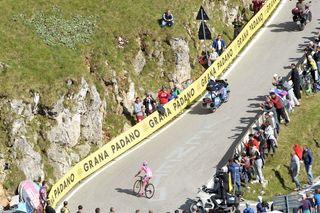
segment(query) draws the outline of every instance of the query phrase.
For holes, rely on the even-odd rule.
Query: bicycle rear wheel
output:
[[[141,187],[142,184],[140,183],[142,183],[141,180],[136,180],[133,187],[133,191],[137,196],[139,194]]]
[[[155,192],[155,188],[153,184],[152,183],[148,183],[145,188],[145,195],[148,199],[152,198]]]

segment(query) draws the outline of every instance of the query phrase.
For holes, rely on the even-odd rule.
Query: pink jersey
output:
[[[148,178],[152,178],[152,170],[147,166],[142,166],[140,171],[143,171]]]

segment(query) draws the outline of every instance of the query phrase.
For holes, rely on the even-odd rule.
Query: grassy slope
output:
[[[8,70],[0,73],[0,96],[4,95],[13,98],[22,98],[30,102],[29,89],[40,91],[42,104],[50,105],[56,101],[60,95],[65,94],[68,90],[64,80],[71,78],[79,82],[81,76],[91,83],[95,83],[101,95],[106,89],[96,76],[99,76],[107,80],[111,78],[111,69],[115,70],[120,77],[124,75],[124,70],[128,71],[131,78],[136,84],[137,91],[140,96],[144,92],[138,88],[155,91],[164,83],[169,82],[166,77],[160,78],[160,71],[156,65],[157,59],[149,58],[146,66],[140,76],[133,75],[131,61],[137,53],[140,48],[137,41],[140,34],[146,34],[145,38],[147,46],[146,53],[151,52],[154,40],[162,41],[162,46],[164,53],[164,68],[166,74],[174,71],[174,55],[169,45],[164,42],[173,37],[182,37],[189,40],[191,63],[195,63],[196,67],[192,72],[194,79],[201,74],[203,70],[197,62],[197,58],[202,46],[198,43],[197,34],[199,21],[194,20],[202,0],[177,0],[173,1],[165,0],[156,1],[136,0],[121,1],[117,0],[101,0],[87,1],[81,0],[73,1],[51,0],[24,1],[14,0],[11,1],[0,1],[0,6],[3,11],[0,15],[0,61],[10,66]],[[86,17],[92,16],[96,17],[96,29],[89,43],[77,45],[73,50],[62,46],[48,46],[41,37],[36,34],[35,30],[24,24],[22,20],[17,17],[21,14],[28,18],[32,17],[36,12],[42,11],[47,14],[51,14],[53,5],[59,7],[66,19],[78,15]],[[121,132],[124,123],[129,121],[124,116],[115,114],[111,94],[107,98],[107,118],[104,124],[104,128],[107,132],[107,138],[113,137]],[[211,19],[207,25],[223,35],[228,44],[233,33],[232,26],[225,25],[225,20],[221,20],[222,14],[218,6],[211,11],[207,11]],[[167,8],[171,9],[175,18],[175,27],[161,29],[157,20]],[[5,185],[13,189],[22,177],[17,168],[13,167],[13,171]],[[88,72],[84,57],[93,51],[92,61],[97,67],[96,75],[92,75]],[[6,153],[7,149],[4,145],[8,139],[4,126],[0,127],[0,151]],[[130,41],[124,49],[117,48],[117,36],[123,36]],[[196,42],[195,49],[190,37],[184,28],[185,24],[190,27]],[[44,149],[42,138],[37,141],[32,141],[37,149]],[[46,172],[48,176],[52,176],[52,169],[48,164],[46,157],[42,155],[44,163],[50,169]],[[230,0],[228,4],[239,5],[241,0]],[[46,123],[39,118],[42,126]],[[149,79],[160,79],[155,82]],[[215,0],[216,6],[220,0]],[[104,66],[107,60],[109,66]],[[77,90],[77,85],[72,89]],[[120,82],[120,86],[126,83]],[[0,126],[2,122],[0,118]]]
[[[320,113],[319,115],[320,107],[319,103],[320,101],[320,96],[318,93],[317,95],[303,98],[301,107],[295,109],[295,112],[290,116],[291,122],[288,127],[282,126],[279,141],[279,146],[276,155],[272,158],[268,158],[263,171],[265,177],[269,182],[268,186],[263,190],[266,194],[264,196],[267,200],[272,200],[272,196],[279,194],[286,194],[290,192],[295,188],[295,184],[291,180],[287,167],[290,163],[290,157],[291,147],[296,143],[301,145],[306,144],[312,149],[314,158],[313,171],[314,177],[319,176],[320,170],[320,165],[318,162],[320,155],[320,147],[315,142],[315,140],[320,142]],[[255,200],[261,191],[261,185],[255,183],[254,185],[250,185],[251,189],[245,192],[245,197],[248,199]],[[307,178],[303,162],[300,168],[300,181],[303,185],[307,183]]]

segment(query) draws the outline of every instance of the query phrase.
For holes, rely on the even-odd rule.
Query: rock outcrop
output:
[[[189,79],[190,79],[191,75],[190,73],[191,69],[190,64],[189,49],[188,42],[185,40],[181,38],[174,38],[170,40],[170,44],[174,52],[176,68],[175,72],[173,74],[173,79],[172,79],[174,84],[180,84],[185,81]]]

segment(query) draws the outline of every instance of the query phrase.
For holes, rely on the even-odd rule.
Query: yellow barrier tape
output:
[[[161,115],[157,112],[155,112],[125,132],[121,134],[87,157],[78,163],[53,185],[49,194],[49,198],[53,207],[79,182],[93,173],[106,164],[137,144],[160,128],[171,120],[181,112],[186,107],[199,96],[200,96],[205,89],[209,78],[212,75],[217,77],[227,68],[254,34],[264,23],[271,13],[276,7],[281,0],[268,0],[263,8],[251,19],[240,33],[219,58],[196,80],[180,94],[178,98],[171,101],[165,105],[166,111],[165,115]]]

